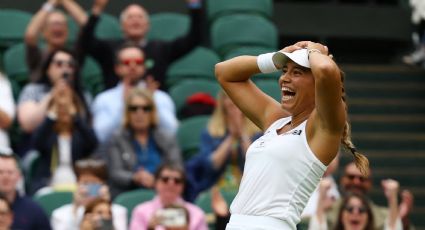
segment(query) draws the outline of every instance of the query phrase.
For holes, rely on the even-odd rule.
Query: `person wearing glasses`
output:
[[[376,225],[376,218],[375,213],[368,198],[363,193],[357,192],[350,192],[345,194],[338,206],[339,211],[338,211],[336,224],[334,228],[329,228],[326,218],[326,211],[332,203],[326,195],[331,186],[331,181],[328,179],[323,179],[319,185],[319,196],[316,214],[310,219],[309,230],[326,230],[330,229],[341,230],[373,230],[377,229],[392,230],[402,230],[403,228],[399,214],[398,197],[399,184],[397,181],[390,179],[383,180],[382,185],[388,204],[388,210],[387,215],[384,221],[384,226],[377,228]]]
[[[339,188],[342,194],[344,195],[352,193],[357,193],[367,197],[372,188],[372,173],[370,168],[368,168],[368,176],[363,175],[356,167],[354,162],[350,162],[345,166],[339,182]],[[401,193],[401,199],[398,210],[399,215],[402,221],[404,230],[414,229],[414,225],[410,223],[409,215],[413,207],[413,196],[410,191],[405,189]],[[389,216],[390,202],[388,207],[380,206],[376,204],[369,198],[369,202],[374,218],[374,229],[383,229]],[[338,214],[340,210],[341,198],[336,200],[329,200],[326,202],[330,203],[326,208],[326,218],[330,229],[337,225],[336,224],[338,220]],[[385,179],[380,183],[384,185]],[[386,191],[384,195],[387,195]]]
[[[147,37],[150,27],[149,15],[146,9],[140,4],[135,2],[130,4],[123,9],[120,14],[120,23],[123,34],[123,39],[102,39],[96,36],[95,29],[99,21],[101,15],[109,0],[94,0],[88,21],[83,27],[81,31],[79,40],[82,53],[86,53],[90,55],[100,64],[104,78],[104,84],[107,89],[115,87],[121,76],[113,70],[115,55],[116,50],[123,44],[130,42],[134,44],[146,55],[146,59],[150,64],[147,69],[148,75],[151,75],[158,82],[162,90],[166,90],[165,80],[167,67],[174,61],[188,53],[201,43],[202,38],[203,26],[202,0],[185,0],[189,11],[190,21],[190,27],[188,33],[171,41],[164,41],[156,39],[149,39]]]
[[[156,83],[150,78],[145,78],[146,69],[145,64],[145,55],[138,47],[131,44],[125,44],[117,51],[115,65],[115,71],[121,80],[119,84],[113,88],[107,90],[97,95],[92,106],[93,118],[93,124],[97,137],[101,143],[106,143],[110,138],[114,131],[120,128],[125,109],[124,103],[131,89],[138,87],[146,88],[153,92],[153,99],[158,112],[158,127],[163,129],[171,133],[175,133],[178,125],[174,103],[168,94],[158,89]]]
[[[122,127],[112,137],[106,148],[108,163],[108,168],[110,173],[111,189],[114,196],[121,192],[131,190],[142,187],[145,188],[152,188],[154,184],[154,178],[153,174],[161,163],[166,162],[181,163],[181,153],[175,136],[166,131],[159,128],[158,125],[157,108],[152,97],[151,92],[146,89],[140,88],[135,88],[128,92],[124,106],[124,119]]]
[[[177,212],[170,210],[170,207],[175,206],[183,206],[189,214],[188,221],[189,219],[188,230],[207,230],[208,228],[204,212],[197,206],[183,200],[182,195],[184,188],[186,179],[185,176],[185,171],[182,165],[165,163],[159,167],[155,174],[155,184],[156,196],[151,200],[137,205],[133,211],[130,223],[130,230],[148,229],[148,230],[171,229],[166,227],[171,220],[181,219],[182,217]],[[167,213],[170,215],[163,215]]]
[[[91,121],[91,116],[88,105],[90,100],[90,95],[82,91],[79,81],[79,69],[74,57],[71,52],[65,49],[58,49],[50,54],[43,65],[43,74],[36,82],[28,84],[21,93],[19,101],[18,112],[18,116],[21,127],[26,131],[30,131],[31,141],[31,147],[40,154],[40,161],[30,185],[30,194],[32,194],[42,187],[49,186],[73,185],[76,181],[72,168],[72,163],[93,153],[97,146],[97,140],[93,130],[90,125]]]
[[[11,204],[13,216],[13,221],[11,229],[30,230],[39,230],[41,229],[50,230],[51,228],[47,215],[41,207],[29,197],[20,194],[17,190],[17,186],[22,177],[19,166],[19,158],[9,149],[0,148],[0,191],[5,197],[7,201]]]

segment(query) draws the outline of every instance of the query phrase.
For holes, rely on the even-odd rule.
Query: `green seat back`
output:
[[[95,32],[97,37],[103,39],[121,39],[123,36],[119,20],[114,16],[109,14],[103,13],[100,18],[100,20],[96,27],[96,28]]]
[[[139,190],[135,190],[121,193],[114,199],[113,203],[115,203],[123,206],[127,208],[128,220],[130,220],[132,213],[133,209],[138,205],[142,203],[150,200],[154,198],[155,194],[156,193],[152,190],[146,189],[137,189]]]
[[[205,191],[198,196],[195,201],[195,204],[202,209],[205,213],[207,217],[209,226],[209,229],[214,229],[215,219],[215,215],[212,209],[211,204],[211,192],[209,191]],[[221,191],[221,193],[223,197],[226,201],[229,208],[231,203],[235,197],[237,193],[237,191]]]
[[[0,9],[0,48],[4,49],[4,48],[9,46],[23,41],[24,35],[28,24],[31,19],[32,15],[29,13],[21,10],[11,9]]]
[[[196,79],[203,78],[215,81],[214,68],[215,64],[219,62],[220,60],[219,56],[213,51],[207,48],[203,47],[198,47],[183,57],[173,63],[169,68],[167,72],[166,85],[170,87],[176,84],[180,81],[186,79]]]
[[[188,16],[184,14],[176,13],[170,13],[158,13],[150,15],[150,29],[148,35],[148,39],[156,40],[171,41],[179,37],[183,36],[189,32],[190,20]]]
[[[207,11],[208,21],[212,21],[219,17],[230,14],[238,13],[257,14],[264,17],[271,18],[273,14],[273,0],[207,0]]]
[[[101,69],[95,60],[91,57],[86,57],[82,70],[81,74],[82,78],[82,83],[84,87],[84,89],[89,91],[92,95],[93,97],[103,90],[104,89],[103,78]]]
[[[215,82],[203,79],[194,79],[192,80],[185,80],[173,86],[169,89],[169,93],[175,104],[176,108],[177,114],[179,114],[184,106],[188,97],[196,93],[202,92],[206,93],[215,98],[218,93],[221,87]]]
[[[66,204],[72,203],[73,199],[73,193],[71,192],[59,191],[61,192],[53,192],[46,194],[33,197],[35,201],[42,207],[46,214],[49,218],[54,210]]]
[[[210,116],[206,115],[198,115],[200,116],[195,116],[187,118],[182,120],[177,131],[177,139],[179,144],[182,151],[184,160],[187,160],[194,155],[198,153],[199,149],[200,142],[200,138],[202,131],[206,128],[208,120],[209,120]]]
[[[268,47],[276,51],[278,47],[278,34],[276,26],[272,22],[261,16],[245,14],[235,14],[233,15],[223,16],[213,22],[211,28],[210,38],[213,49],[223,57],[229,52],[234,49],[241,46],[257,46]]]
[[[279,85],[277,81],[267,80],[257,80],[256,83],[257,86],[267,94],[279,102],[281,102],[281,96],[282,98],[281,91]]]
[[[25,45],[22,43],[18,43],[8,48],[5,52],[3,56],[3,62],[4,70],[10,81],[12,86],[13,92],[15,99],[17,98],[21,90],[29,81],[29,73],[28,68],[26,62]]]

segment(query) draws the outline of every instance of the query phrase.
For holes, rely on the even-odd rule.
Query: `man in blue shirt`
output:
[[[28,230],[50,230],[51,228],[48,218],[41,207],[29,198],[24,196],[19,195],[16,189],[17,184],[21,178],[21,174],[18,166],[18,162],[11,150],[5,149],[0,149],[0,190],[11,204],[13,213],[13,223],[11,229]]]

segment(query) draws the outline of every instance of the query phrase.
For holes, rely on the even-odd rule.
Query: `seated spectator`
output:
[[[92,109],[94,118],[94,128],[98,138],[101,143],[106,143],[111,137],[114,131],[120,127],[125,109],[124,103],[131,89],[144,86],[152,91],[159,121],[158,127],[163,129],[170,133],[175,133],[178,125],[178,121],[176,115],[175,106],[170,96],[164,92],[156,89],[155,84],[148,79],[142,80],[146,70],[144,53],[137,47],[133,45],[126,44],[118,50],[116,57],[115,68],[116,73],[121,79],[120,83],[115,87],[98,94],[93,103]]]
[[[4,194],[7,200],[12,205],[13,219],[13,223],[11,229],[28,230],[37,230],[44,229],[48,230],[51,229],[48,218],[40,206],[29,198],[25,196],[21,196],[16,190],[17,184],[21,178],[21,173],[19,169],[19,164],[17,156],[10,152],[0,152],[0,192]]]
[[[11,145],[8,133],[8,129],[12,124],[14,119],[15,113],[15,103],[13,97],[11,85],[8,79],[0,71],[0,99],[1,97],[0,104],[0,147],[4,147],[11,148]]]
[[[81,113],[84,114],[84,119],[89,119],[89,114],[88,105],[90,101],[90,95],[87,93],[83,93],[80,83],[79,68],[72,53],[65,49],[60,49],[51,53],[43,64],[42,69],[42,73],[39,78],[30,83],[25,86],[19,96],[18,111],[18,120],[21,128],[27,133],[31,133],[42,123],[46,116],[51,99],[57,96],[61,96],[64,92],[67,85],[73,90],[76,97],[81,102]]]
[[[27,27],[25,34],[26,55],[27,63],[31,75],[31,79],[38,79],[41,71],[42,63],[44,63],[50,53],[58,49],[64,48],[69,37],[69,31],[66,14],[56,9],[56,7],[62,6],[72,17],[76,22],[78,26],[82,26],[86,23],[87,17],[83,9],[79,6],[77,2],[73,0],[47,0],[40,9],[40,10],[35,13]],[[39,38],[41,34],[46,47],[42,49],[39,46]]]
[[[13,219],[13,214],[11,205],[3,193],[0,193],[0,230],[10,230],[12,225]]]
[[[260,135],[260,130],[247,118],[243,114],[239,109],[222,90],[217,97],[217,104],[205,130],[201,134],[200,152],[192,158],[186,163],[186,170],[188,174],[188,187],[185,195],[185,199],[191,201],[195,200],[198,194],[203,191],[210,188],[217,183],[220,189],[231,190],[236,191],[240,183],[245,159],[245,153],[250,144]]]
[[[74,194],[73,203],[65,205],[53,211],[51,219],[52,227],[56,230],[78,230],[82,221],[85,211],[91,213],[88,204],[94,200],[101,199],[109,204],[111,199],[108,186],[104,183],[107,179],[107,171],[105,163],[103,161],[95,160],[78,160],[75,165],[75,170],[78,180],[77,188]],[[112,204],[112,217],[115,230],[123,230],[127,229],[127,209],[117,204]]]
[[[96,149],[97,145],[97,140],[93,130],[90,126],[90,114],[85,97],[83,96],[78,84],[78,71],[72,55],[68,51],[62,50],[53,51],[44,68],[46,75],[36,83],[32,83],[26,86],[21,94],[19,111],[25,114],[20,114],[21,124],[27,124],[33,126],[37,123],[37,128],[32,133],[32,147],[39,152],[41,157],[32,182],[30,188],[30,194],[45,186],[52,186],[70,184],[76,184],[75,176],[72,170],[72,163],[79,159],[86,157]]]
[[[108,162],[108,167],[110,174],[111,188],[114,196],[122,192],[127,191],[141,187],[148,188],[152,188],[154,183],[154,173],[162,162],[168,162],[181,163],[181,154],[175,136],[171,135],[167,132],[158,128],[157,108],[153,100],[151,93],[145,89],[139,88],[133,88],[129,93],[126,99],[123,125],[121,129],[113,135],[106,151]]]
[[[154,229],[158,230],[163,228],[164,223],[161,223],[158,219],[158,215],[161,215],[163,209],[172,205],[179,205],[185,207],[189,214],[189,230],[206,230],[208,229],[204,213],[200,208],[190,203],[186,202],[182,199],[182,195],[185,183],[185,171],[180,165],[174,164],[164,164],[155,172],[155,189],[157,194],[153,200],[140,204],[133,210],[130,227],[131,230],[148,229]]]
[[[340,205],[336,227],[333,229],[340,230],[356,229],[363,230],[374,230],[374,217],[370,203],[363,193],[349,193],[344,196]],[[398,214],[398,203],[397,198],[399,186],[398,182],[390,179],[387,179],[382,182],[383,189],[389,205],[389,211],[385,223],[384,230],[401,230],[403,229],[400,218]],[[329,179],[321,180],[319,187],[319,197],[317,210],[310,220],[309,229],[314,230],[325,230],[329,229],[325,216],[325,212],[331,203],[327,201],[326,194],[331,186],[331,182]]]
[[[87,204],[83,219],[80,226],[79,230],[115,230],[112,217],[111,205],[110,201],[100,198],[96,198]]]
[[[101,66],[104,79],[104,84],[107,89],[114,87],[120,79],[120,74],[114,71],[115,58],[116,50],[124,44],[130,42],[135,45],[146,55],[145,61],[150,63],[146,74],[149,75],[159,83],[162,90],[166,90],[165,79],[165,73],[171,63],[189,52],[201,43],[203,29],[202,5],[202,0],[186,0],[190,13],[190,20],[191,24],[189,32],[185,35],[172,41],[147,40],[147,36],[150,25],[148,12],[141,5],[133,3],[128,5],[120,14],[121,28],[125,39],[111,40],[106,40],[100,39],[95,36],[95,29],[101,14],[108,1],[106,0],[95,0],[87,23],[83,28],[78,41],[82,43],[77,46],[82,47],[82,53],[86,53],[92,56]]]
[[[352,163],[347,164],[340,179],[340,190],[343,195],[350,193],[359,193],[365,196],[367,196],[372,187],[372,171],[369,169],[368,177],[365,177],[356,167],[354,162],[350,162]],[[404,190],[401,194],[401,200],[398,212],[403,224],[403,230],[413,229],[413,225],[412,227],[409,220],[409,215],[411,210],[413,206],[413,196],[408,190]],[[388,219],[389,212],[387,207],[378,206],[370,200],[369,200],[373,215],[374,219],[374,229],[384,229],[385,224],[385,220]],[[330,208],[327,209],[326,214],[327,222],[330,229],[336,226],[339,210],[340,212],[340,205],[342,200],[338,199],[330,204]]]

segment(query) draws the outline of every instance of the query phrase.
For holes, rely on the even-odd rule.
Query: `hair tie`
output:
[[[357,151],[355,147],[349,147],[349,150],[353,153],[351,154],[355,154]]]

